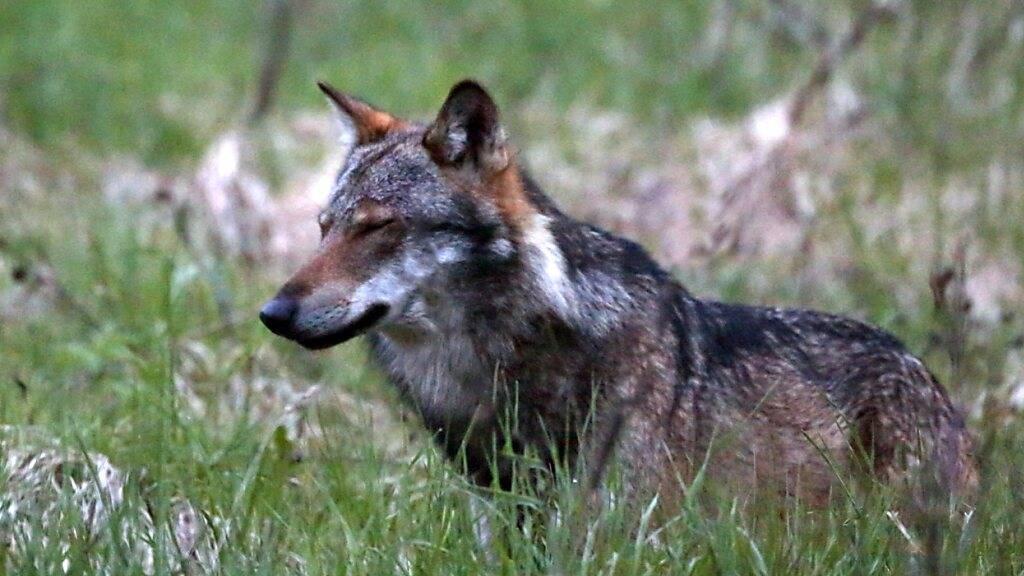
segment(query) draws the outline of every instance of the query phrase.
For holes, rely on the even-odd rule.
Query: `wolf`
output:
[[[729,304],[695,297],[636,244],[564,214],[520,165],[491,96],[481,85],[469,79],[454,85],[432,123],[403,120],[321,82],[319,86],[356,139],[318,221],[323,236],[318,250],[259,312],[268,329],[309,349],[324,349],[365,334],[373,358],[447,455],[480,485],[511,487],[517,454],[543,454],[548,467],[568,462],[597,487],[611,459],[620,464],[629,493],[673,495],[700,470],[739,495],[763,489],[813,503],[828,503],[843,472],[860,468],[884,482],[900,481],[918,468],[934,469],[948,491],[962,491],[976,482],[970,438],[961,415],[936,377],[893,336],[861,321],[814,311]]]

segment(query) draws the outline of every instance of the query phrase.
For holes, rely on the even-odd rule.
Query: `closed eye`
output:
[[[355,236],[359,236],[369,234],[383,229],[397,222],[396,218],[384,218],[386,219],[368,220],[357,223],[353,228],[352,234]]]

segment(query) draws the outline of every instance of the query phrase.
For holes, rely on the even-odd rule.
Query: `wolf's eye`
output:
[[[363,236],[388,227],[398,221],[398,214],[393,208],[374,201],[367,200],[358,206],[352,215],[348,228],[352,236]]]
[[[325,238],[333,223],[333,218],[329,213],[325,212],[318,215],[318,223],[320,230],[321,234],[321,238]]]
[[[384,228],[396,222],[395,218],[377,218],[373,219],[366,219],[358,220],[353,223],[353,233],[357,235],[364,235]]]

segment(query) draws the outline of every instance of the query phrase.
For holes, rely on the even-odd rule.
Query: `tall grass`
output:
[[[952,365],[948,338],[958,319],[935,307],[917,268],[946,265],[960,217],[976,235],[976,248],[1024,265],[1024,204],[1020,181],[1024,14],[1018,3],[895,3],[897,18],[878,27],[838,73],[867,101],[873,118],[892,137],[879,147],[862,143],[817,221],[818,236],[838,237],[857,265],[838,283],[809,283],[773,262],[722,261],[682,272],[698,292],[728,299],[806,305],[853,313],[889,327],[925,357],[973,415],[984,482],[972,507],[901,498],[885,488],[859,491],[825,510],[780,509],[707,496],[699,478],[677,510],[606,498],[599,507],[565,475],[547,479],[551,490],[483,490],[470,486],[431,444],[371,366],[357,341],[326,354],[309,354],[270,337],[255,321],[256,306],[277,286],[269,273],[232,257],[196,251],[162,207],[124,205],[105,196],[100,159],[126,156],[174,175],[188,171],[212,137],[243,120],[253,97],[267,10],[241,0],[206,0],[184,3],[14,1],[0,9],[0,214],[0,425],[0,455],[53,472],[31,454],[49,454],[66,465],[17,512],[0,509],[0,562],[0,574],[187,572],[293,574],[703,574],[1024,573],[1024,427],[1001,394],[1021,357],[1021,307],[1009,307],[998,321],[966,330],[960,367]],[[499,95],[515,127],[521,105],[538,101],[560,113],[580,104],[626,111],[653,147],[698,116],[735,118],[799,85],[825,45],[841,34],[863,4],[755,1],[558,4],[530,2],[299,2],[295,39],[275,113],[280,117],[322,105],[311,81],[322,77],[405,115],[432,110],[454,79],[477,75]],[[896,231],[869,232],[872,213],[896,208],[908,189],[926,189],[927,227],[939,245],[896,250]],[[96,480],[100,453],[126,475],[122,500],[96,530],[82,511],[75,488]],[[949,208],[944,189],[985,190],[994,171],[1005,171],[1009,195],[988,194],[966,214]],[[302,390],[320,384],[322,397],[309,408],[279,390]],[[195,551],[184,550],[184,524],[194,526]],[[893,295],[912,283],[913,307]],[[21,480],[0,477],[0,490],[9,495]],[[492,540],[477,539],[481,519],[491,526]]]

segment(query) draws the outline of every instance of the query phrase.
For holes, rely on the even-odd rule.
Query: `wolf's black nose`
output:
[[[298,308],[298,303],[295,299],[285,296],[278,296],[266,303],[259,313],[260,320],[264,323],[266,327],[276,334],[283,335],[290,327],[294,316]]]

